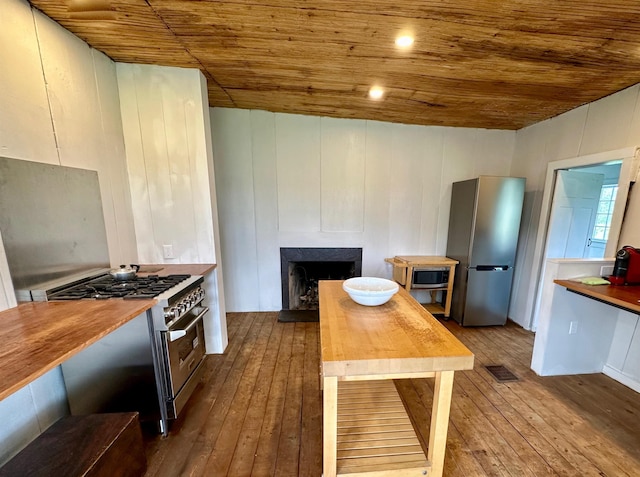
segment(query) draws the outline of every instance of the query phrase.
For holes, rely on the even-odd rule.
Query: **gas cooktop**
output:
[[[48,300],[108,299],[112,298],[135,299],[147,299],[155,297],[190,277],[190,275],[169,275],[165,276],[151,275],[143,277],[138,277],[128,280],[117,280],[108,274],[56,291],[48,296]]]

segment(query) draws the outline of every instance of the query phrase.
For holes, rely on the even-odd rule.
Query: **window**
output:
[[[602,188],[597,210],[593,235],[593,240],[597,240],[605,242],[607,241],[609,232],[618,188],[617,184],[612,185],[603,185]]]

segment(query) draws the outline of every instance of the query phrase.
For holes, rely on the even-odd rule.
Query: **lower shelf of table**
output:
[[[445,309],[443,305],[439,303],[426,303],[421,305],[433,315],[438,314],[445,314]]]
[[[337,475],[354,477],[369,476],[425,476],[431,466],[427,460],[404,406],[392,380],[379,380],[377,381],[340,381],[338,387],[337,466]]]

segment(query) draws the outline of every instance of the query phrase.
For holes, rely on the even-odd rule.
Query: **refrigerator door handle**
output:
[[[479,265],[475,267],[469,267],[473,269],[474,269],[478,271],[506,271],[510,268],[509,267],[508,265]]]

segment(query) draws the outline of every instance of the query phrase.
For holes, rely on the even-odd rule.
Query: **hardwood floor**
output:
[[[542,378],[529,369],[534,335],[513,324],[504,327],[462,328],[452,321],[442,321],[444,325],[473,351],[476,357],[474,371],[456,372],[445,463],[445,476],[640,476],[640,395],[601,374]],[[148,476],[320,476],[322,463],[321,429],[322,409],[318,372],[319,368],[318,323],[278,323],[276,313],[229,313],[228,317],[229,345],[225,355],[208,356],[206,375],[181,416],[173,425],[167,438],[150,435],[146,437]],[[427,443],[432,390],[432,379],[395,381],[413,420],[426,435],[418,436]],[[493,364],[505,365],[520,378],[516,382],[498,383],[483,366]]]

